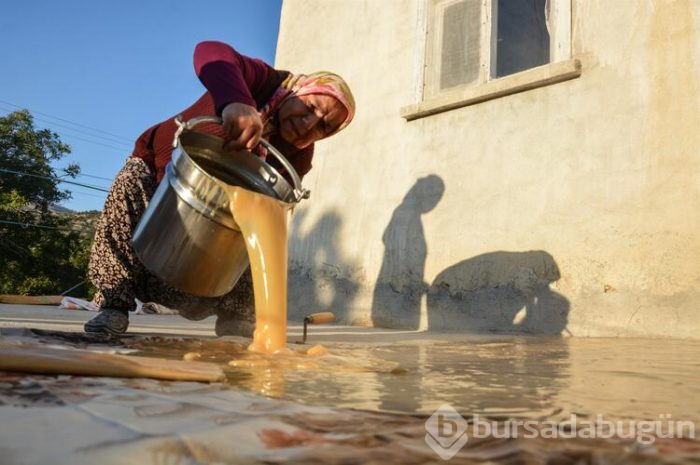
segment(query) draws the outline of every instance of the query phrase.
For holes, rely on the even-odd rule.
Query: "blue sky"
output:
[[[205,91],[192,69],[192,52],[197,42],[209,39],[225,41],[244,53],[273,63],[278,33],[281,0],[210,0],[206,2],[154,0],[121,0],[117,2],[65,0],[53,2],[25,0],[4,3],[0,17],[0,63],[0,116],[22,107],[34,113],[36,126],[52,128],[71,146],[73,152],[55,166],[62,167],[71,162],[79,163],[84,174],[112,179],[129,155],[135,139],[148,127],[175,114],[196,100]],[[75,195],[63,205],[75,210],[102,209],[105,194],[80,187],[70,187]],[[79,182],[107,187],[110,181],[82,176]]]

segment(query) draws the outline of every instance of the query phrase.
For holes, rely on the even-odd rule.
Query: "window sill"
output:
[[[571,59],[563,62],[552,63],[498,79],[492,80],[486,83],[446,92],[416,104],[401,108],[401,116],[408,121],[498,98],[576,78],[581,75],[581,62],[577,59]]]

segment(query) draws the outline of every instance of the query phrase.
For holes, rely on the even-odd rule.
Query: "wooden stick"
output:
[[[59,305],[64,296],[56,295],[36,296],[14,295],[0,295],[0,303],[5,304],[14,304],[37,305]]]
[[[101,376],[126,378],[139,377],[169,380],[214,382],[224,380],[224,372],[218,365],[206,362],[191,362],[149,357],[117,355],[76,349],[72,350],[36,347],[0,347],[0,370],[48,374],[63,374],[89,376]]]

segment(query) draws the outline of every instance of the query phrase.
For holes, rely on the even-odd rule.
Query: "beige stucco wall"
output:
[[[342,133],[318,144],[313,169],[305,181],[313,196],[296,211],[290,243],[290,312],[293,318],[316,310],[333,310],[346,322],[397,327],[591,335],[641,335],[698,337],[700,324],[700,1],[573,0],[572,55],[583,63],[579,78],[406,122],[399,109],[416,101],[416,62],[420,49],[419,12],[422,0],[284,0],[275,65],[298,72],[331,69],[344,76],[354,90],[358,109],[355,121]]]

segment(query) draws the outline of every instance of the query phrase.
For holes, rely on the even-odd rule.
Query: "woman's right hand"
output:
[[[252,106],[241,103],[231,103],[226,106],[222,112],[222,126],[225,133],[227,141],[224,145],[224,150],[230,150],[234,151],[245,150],[252,150],[258,143],[261,137],[263,129],[263,123],[257,110]]]

